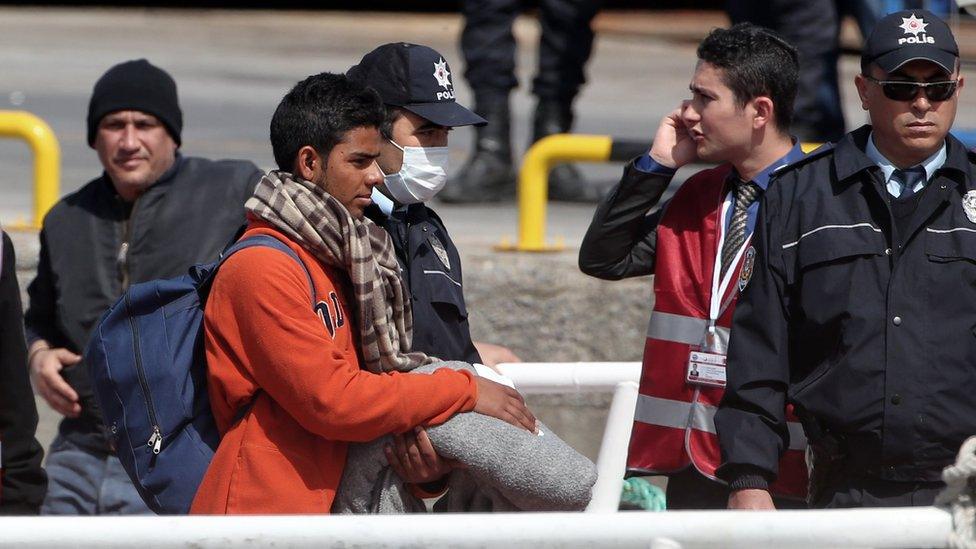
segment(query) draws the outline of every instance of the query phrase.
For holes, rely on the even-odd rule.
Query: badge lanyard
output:
[[[736,295],[737,289],[730,292],[728,298],[722,301],[737,272],[732,266],[738,265],[751,239],[751,234],[747,236],[742,246],[735,254],[723,278],[721,260],[726,232],[725,220],[734,200],[731,190],[724,198],[718,230],[718,242],[713,266],[708,321],[700,345],[691,351],[685,380],[692,385],[703,385],[715,387],[724,387],[726,383],[725,367],[726,363],[727,343],[718,333],[715,323],[728,308]]]
[[[721,223],[718,230],[719,236],[714,262],[709,309],[709,325],[713,327],[717,320],[727,310],[735,296],[736,292],[730,293],[729,297],[723,302],[722,298],[726,293],[736,274],[734,266],[738,265],[751,240],[751,234],[747,234],[742,246],[738,249],[726,271],[725,276],[721,278],[721,259],[726,233],[725,220],[734,200],[733,193],[729,192],[724,201],[721,213]]]

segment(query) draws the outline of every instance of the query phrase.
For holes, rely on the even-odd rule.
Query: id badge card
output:
[[[686,373],[686,382],[693,385],[724,388],[726,384],[726,355],[720,353],[708,352],[692,348],[689,356]]]

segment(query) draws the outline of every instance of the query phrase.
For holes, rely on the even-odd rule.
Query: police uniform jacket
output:
[[[777,474],[777,460],[789,443],[783,401],[794,403],[813,444],[827,432],[841,443],[846,468],[874,478],[893,481],[937,481],[944,466],[952,462],[964,438],[976,433],[976,211],[963,202],[976,202],[973,166],[976,157],[952,136],[947,137],[947,160],[929,181],[903,234],[898,234],[880,170],[863,152],[871,129],[867,125],[845,136],[833,149],[815,153],[781,172],[764,196],[753,244],[757,259],[754,274],[735,311],[728,363],[728,388],[715,419],[724,460],[718,474],[727,480],[758,473],[771,480]]]
[[[127,204],[120,197],[105,173],[58,202],[45,217],[40,235],[41,246],[36,278],[28,286],[29,306],[25,319],[28,343],[44,338],[52,347],[63,347],[78,354],[82,353],[98,320],[130,284],[184,275],[190,266],[215,260],[245,222],[244,204],[262,174],[252,162],[233,160],[215,161],[178,155],[174,165],[132,204]],[[61,371],[62,376],[79,394],[82,406],[81,417],[62,420],[61,435],[70,437],[77,433],[101,433],[101,420],[84,361]]]
[[[389,233],[394,244],[402,276],[410,292],[413,315],[413,330],[412,349],[445,360],[458,360],[470,363],[482,363],[471,338],[463,291],[460,257],[443,223],[434,211],[422,204],[414,204],[394,210],[388,217],[374,204],[367,208],[366,215]]]

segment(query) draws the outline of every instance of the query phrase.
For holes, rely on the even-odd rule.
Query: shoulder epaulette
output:
[[[832,153],[835,146],[831,141],[823,144],[816,149],[808,153],[801,158],[789,164],[782,166],[774,171],[772,174],[779,175],[804,165],[812,161],[823,157],[830,153]]]

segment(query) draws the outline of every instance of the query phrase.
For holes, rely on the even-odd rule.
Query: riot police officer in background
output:
[[[475,112],[489,121],[487,126],[476,128],[475,151],[456,179],[438,197],[445,202],[474,203],[514,199],[514,177],[510,125],[509,93],[518,83],[515,74],[516,43],[511,27],[524,6],[522,0],[464,0],[463,5],[465,24],[461,39],[461,48],[466,61],[465,76],[475,93]],[[594,34],[589,24],[600,8],[601,0],[539,0],[539,16],[541,27],[538,69],[531,90],[537,99],[531,143],[551,134],[570,132],[573,122],[572,104],[585,80],[584,68],[590,56]],[[563,164],[550,171],[549,197],[555,200],[594,201],[599,198],[597,189],[587,185],[579,171],[569,164]]]

